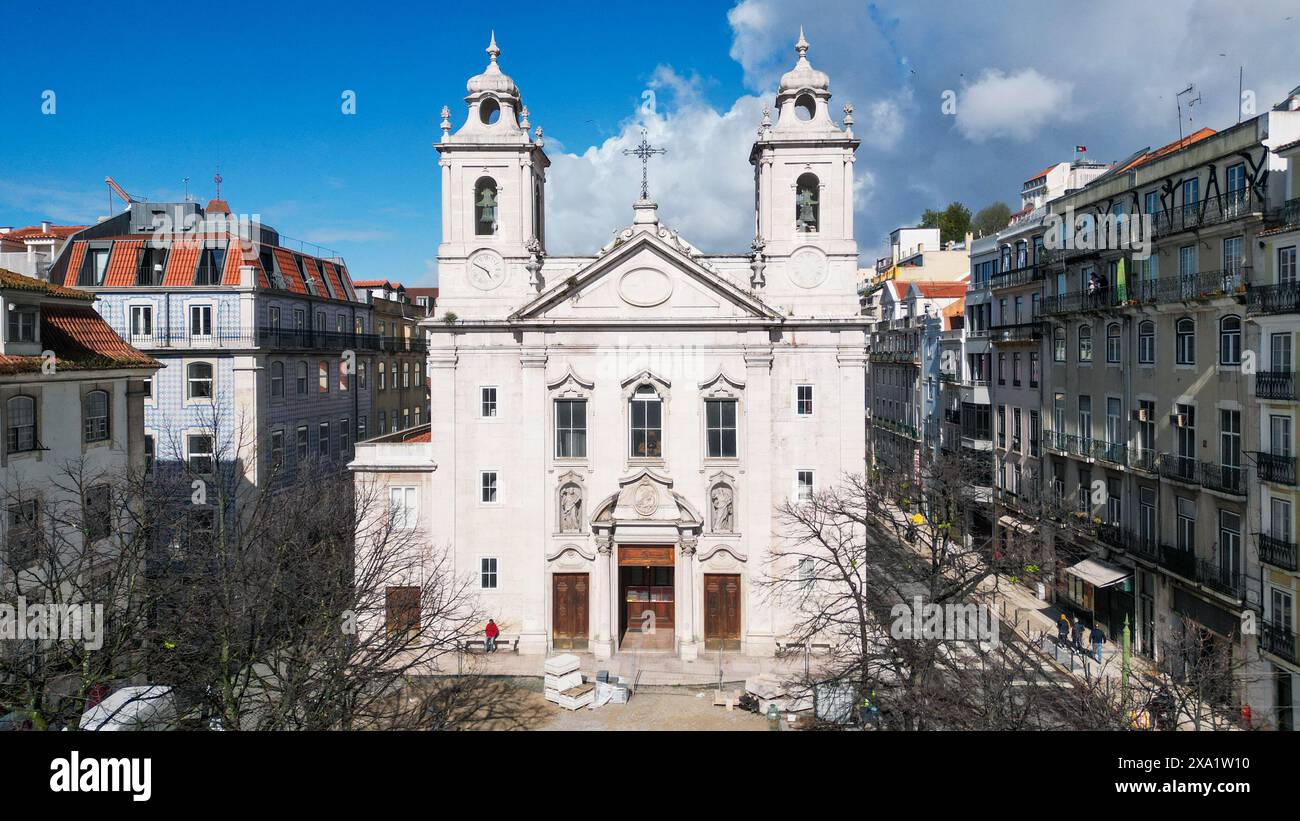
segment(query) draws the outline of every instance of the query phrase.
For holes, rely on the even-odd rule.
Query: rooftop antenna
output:
[[[1244,65],[1239,65],[1239,80],[1237,102],[1238,117],[1236,121],[1240,124],[1243,114],[1243,103],[1242,99],[1244,82]]]
[[[190,196],[188,187],[190,178],[187,176],[183,178],[184,190],[184,202],[190,202]]]
[[[219,200],[221,199],[221,184],[223,180],[219,170],[219,164],[217,170],[217,171],[214,175],[213,180],[216,187],[216,193],[215,198]]]
[[[1185,95],[1190,95],[1195,93],[1195,97],[1190,98],[1187,102],[1189,113],[1188,122],[1190,126],[1193,121],[1191,108],[1202,100],[1199,92],[1195,92],[1194,84],[1189,83],[1188,87],[1176,94],[1176,104],[1178,109],[1179,127],[1179,138],[1180,144],[1184,138],[1183,123],[1181,116],[1181,98]]]

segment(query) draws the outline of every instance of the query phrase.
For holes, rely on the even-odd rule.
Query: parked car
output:
[[[124,687],[109,695],[98,704],[83,713],[80,723],[81,730],[104,731],[166,730],[175,729],[180,715],[174,690],[171,686],[153,685]]]

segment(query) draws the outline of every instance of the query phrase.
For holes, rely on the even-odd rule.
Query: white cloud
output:
[[[1007,138],[1021,142],[1031,140],[1047,125],[1072,119],[1075,113],[1072,107],[1072,84],[1045,76],[1030,67],[1012,74],[993,69],[986,69],[978,80],[961,88],[956,98],[956,124],[962,134],[977,142],[998,138]]]
[[[669,67],[659,67],[648,86],[654,96],[645,98],[640,108],[623,122],[617,135],[580,153],[555,153],[547,179],[547,247],[552,255],[592,253],[632,219],[632,204],[639,197],[641,161],[622,152],[639,144],[643,126],[651,143],[668,151],[649,160],[649,189],[663,223],[679,231],[684,238],[706,251],[739,251],[747,249],[753,236],[753,174],[748,158],[766,96],[742,96],[723,112],[709,105],[699,93],[699,78],[684,78]]]

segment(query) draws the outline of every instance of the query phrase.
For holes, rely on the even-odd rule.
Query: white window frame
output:
[[[794,477],[793,498],[797,503],[804,503],[810,500],[811,496],[815,494],[817,489],[816,480],[816,472],[814,469],[800,468],[795,471]],[[806,486],[808,489],[809,497],[803,496],[802,489],[805,487],[802,481],[804,473],[808,475],[809,482]]]
[[[501,590],[500,561],[498,556],[485,555],[478,557],[478,590]],[[490,577],[491,584],[487,583]]]
[[[794,390],[794,405],[795,417],[799,419],[809,419],[815,417],[816,405],[816,397],[814,383],[795,383]],[[808,409],[806,413],[802,411],[800,391],[805,388],[808,390],[808,397],[807,401]]]
[[[480,385],[478,395],[478,411],[476,415],[479,419],[495,421],[500,419],[500,391],[498,385]]]
[[[480,506],[488,506],[495,507],[502,505],[501,472],[496,468],[485,468],[478,471],[478,498]],[[489,500],[484,498],[490,489],[493,498]]]

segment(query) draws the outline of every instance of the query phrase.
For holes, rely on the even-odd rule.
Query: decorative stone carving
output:
[[[564,533],[574,533],[581,531],[582,521],[583,491],[577,483],[567,483],[560,489],[560,531]]]
[[[639,268],[623,274],[619,281],[618,288],[620,297],[629,304],[638,307],[652,307],[663,303],[671,296],[673,288],[672,279],[664,272],[651,268]]]
[[[641,517],[648,517],[654,514],[658,507],[658,495],[653,485],[647,482],[642,482],[634,493],[633,502],[633,508]]]
[[[679,541],[681,555],[689,559],[694,556],[697,550],[698,540],[692,537],[682,537]]]
[[[734,492],[730,486],[723,482],[719,482],[713,486],[710,492],[710,519],[711,531],[715,533],[729,533],[734,532]]]

